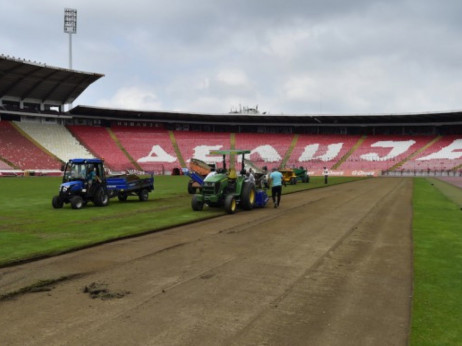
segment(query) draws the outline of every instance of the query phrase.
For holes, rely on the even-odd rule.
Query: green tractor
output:
[[[300,168],[294,168],[293,170],[295,174],[297,180],[303,183],[309,183],[310,179],[310,177],[306,168],[302,166],[298,167]]]
[[[244,162],[245,154],[250,154],[250,150],[220,150],[211,152],[212,155],[223,155],[223,168],[217,168],[216,172],[208,175],[204,181],[200,193],[194,194],[191,204],[193,211],[202,211],[204,204],[213,207],[224,207],[227,213],[232,214],[235,212],[238,206],[245,210],[250,210],[255,207],[261,207],[265,205],[268,199],[264,190],[256,190],[255,184],[246,179]],[[234,157],[234,155],[242,155],[242,167],[240,174],[236,174],[236,170],[232,167],[227,170],[226,163],[226,156]]]

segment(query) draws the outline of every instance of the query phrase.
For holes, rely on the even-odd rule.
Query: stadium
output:
[[[170,174],[174,168],[185,167],[192,157],[209,162],[217,161],[217,157],[210,157],[209,150],[243,148],[252,150],[251,160],[261,166],[291,167],[306,166],[312,175],[320,175],[323,167],[329,168],[332,175],[346,176],[357,175],[423,175],[460,176],[462,167],[462,126],[462,112],[416,114],[348,115],[350,116],[318,115],[299,116],[258,114],[259,111],[223,114],[204,114],[105,109],[86,106],[77,106],[63,113],[65,104],[71,104],[92,83],[103,76],[99,74],[73,71],[2,57],[0,62],[3,76],[1,83],[1,131],[0,173],[4,175],[13,174],[55,174],[61,163],[71,158],[92,156],[104,158],[107,166],[114,171],[134,170],[155,172],[159,174]],[[18,156],[17,149],[23,150]],[[13,145],[16,150],[8,150]]]
[[[438,340],[454,345],[461,333],[453,307],[460,303],[458,265],[437,275],[426,261],[432,254],[441,264],[460,262],[460,219],[462,175],[462,112],[353,115],[291,115],[259,113],[257,108],[214,114],[112,109],[80,105],[63,110],[103,75],[48,66],[1,55],[0,60],[0,183],[4,192],[0,241],[4,242],[0,270],[0,339],[9,344],[136,344],[175,345],[260,344],[283,345],[402,345]],[[194,158],[215,165],[222,159],[213,150],[247,149],[256,167],[305,167],[313,180],[304,187],[288,186],[280,209],[267,208],[227,215],[218,210],[206,210],[199,216],[191,210],[185,177],[179,174]],[[110,174],[155,172],[156,188],[148,203],[113,202],[106,208],[89,207],[80,211],[52,209],[50,200],[62,175],[61,166],[72,158],[102,158]],[[416,282],[424,282],[439,294],[431,296]],[[323,168],[328,168],[331,184],[322,183]],[[69,243],[64,247],[57,241],[68,236]],[[38,192],[36,186],[43,181],[47,186]],[[17,245],[20,254],[7,252]],[[428,316],[443,315],[440,320]]]

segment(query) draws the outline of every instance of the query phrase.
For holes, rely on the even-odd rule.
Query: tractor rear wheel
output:
[[[201,211],[203,209],[203,205],[204,205],[203,201],[199,200],[197,197],[197,195],[194,195],[191,202],[192,209],[195,211]]]
[[[82,197],[78,196],[74,196],[72,197],[71,197],[70,201],[72,209],[81,209],[83,206],[84,205]]]
[[[240,203],[243,209],[246,210],[251,210],[253,207],[255,203],[256,190],[254,184],[246,182],[243,186],[241,194]]]
[[[147,201],[149,197],[149,191],[146,189],[142,189],[139,193],[139,200],[142,201]]]
[[[103,187],[100,187],[96,190],[93,201],[96,206],[107,206],[109,202],[109,198],[108,195]]]
[[[57,209],[62,208],[64,203],[63,202],[59,196],[54,196],[52,200],[52,204],[53,208]]]
[[[234,197],[232,194],[226,196],[224,204],[225,211],[229,214],[234,214],[236,210],[237,207],[235,198]]]

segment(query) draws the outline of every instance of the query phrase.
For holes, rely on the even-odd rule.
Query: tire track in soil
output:
[[[412,291],[412,250],[409,215],[411,202],[411,195],[402,196],[402,191],[410,190],[409,181],[402,181],[372,206],[371,210],[335,243],[280,296],[247,326],[236,339],[228,344],[235,345],[250,345],[254,342],[265,344],[282,344],[293,335],[297,335],[296,340],[291,339],[291,345],[406,345],[410,326],[410,315]],[[376,243],[381,232],[390,226],[386,223],[380,224],[384,219],[378,216],[385,210],[389,210],[401,220],[399,229],[408,232],[405,244],[399,244],[401,238],[397,232],[392,230],[385,242]],[[373,252],[397,247],[402,251],[394,262],[391,258],[375,258]],[[395,274],[389,275],[376,268],[378,262],[384,262],[388,270],[394,270],[396,265],[405,265]],[[373,279],[366,278],[373,287],[367,289],[373,292],[363,292],[364,277],[370,270],[373,274]],[[393,301],[395,296],[392,291],[395,287],[400,289],[400,299]],[[398,194],[407,203],[407,211],[396,199]],[[300,294],[305,295],[308,299],[300,304]],[[358,298],[357,290],[365,294]],[[359,314],[362,323],[357,323]],[[390,315],[382,319],[381,314]],[[375,227],[375,232],[369,233]],[[284,325],[284,331],[279,327]]]

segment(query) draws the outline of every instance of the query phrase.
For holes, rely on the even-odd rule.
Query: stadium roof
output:
[[[0,55],[0,99],[30,102],[37,102],[47,104],[62,105],[72,103],[89,85],[103,76],[102,74],[81,72],[73,70],[59,68],[46,65],[21,59],[17,59],[4,55]]]
[[[353,115],[314,115],[250,114],[220,113],[213,114],[155,111],[127,110],[103,108],[84,106],[78,106],[69,111],[70,115],[83,118],[125,121],[148,121],[191,124],[198,123],[237,125],[261,125],[278,126],[282,125],[297,126],[368,126],[427,126],[450,125],[462,125],[462,111],[397,114]]]
[[[78,106],[65,113],[68,117],[118,121],[139,121],[192,124],[245,125],[339,127],[386,126],[423,126],[462,125],[462,111],[431,112],[392,114],[352,114],[348,115],[308,114],[303,115],[287,114],[224,113],[207,113],[113,109],[88,106]],[[0,100],[20,101],[56,105],[62,105],[71,103],[91,84],[105,75],[91,73],[59,68],[2,55],[0,55]],[[19,110],[8,110],[13,114],[24,114]]]

